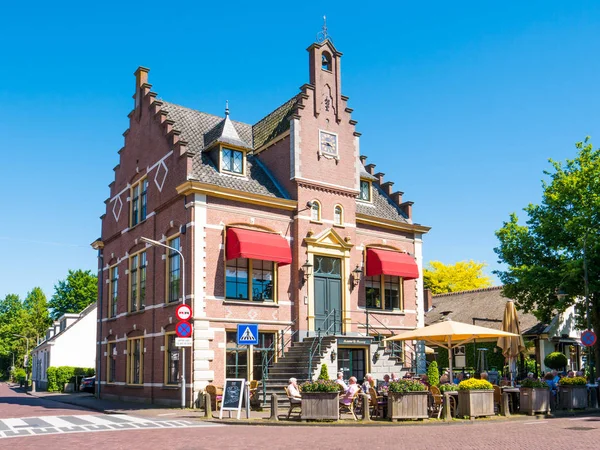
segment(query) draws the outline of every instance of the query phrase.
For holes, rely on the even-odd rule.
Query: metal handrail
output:
[[[266,401],[266,382],[269,378],[269,368],[275,357],[279,358],[284,356],[285,349],[292,341],[295,336],[298,332],[298,330],[292,331],[292,329],[295,324],[297,319],[296,319],[287,327],[280,331],[280,339],[273,342],[272,345],[262,352],[262,359],[263,379],[262,383],[263,397],[263,405]],[[285,336],[290,330],[292,332],[286,340]],[[268,353],[272,351],[273,353],[270,358],[267,359]],[[281,345],[278,348],[277,344],[278,340]]]
[[[332,325],[334,333],[335,334],[337,322],[336,319],[336,309],[332,309],[332,311],[327,315],[323,321],[327,322],[331,315],[333,314],[333,320],[325,332],[324,336],[321,335],[321,330],[322,329],[318,328],[317,335],[317,339],[314,340],[311,346],[309,357],[308,380],[312,380],[312,362],[313,358],[317,351],[321,354],[321,344],[323,337],[329,335]]]

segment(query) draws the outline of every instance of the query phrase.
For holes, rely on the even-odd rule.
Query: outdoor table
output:
[[[519,410],[520,389],[517,387],[502,387],[502,391],[503,393],[507,393],[511,395],[512,402],[512,411],[510,412],[514,413]]]
[[[446,391],[441,394],[444,396],[444,403],[443,416],[444,420],[450,420],[451,418],[451,412],[449,404],[447,404],[449,401],[450,396],[454,397],[456,406],[455,413],[455,415],[458,408],[458,391]]]

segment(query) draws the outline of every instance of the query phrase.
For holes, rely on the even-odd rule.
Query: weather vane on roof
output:
[[[317,35],[317,42],[319,43],[323,42],[328,39],[331,40],[331,39],[327,32],[326,20],[326,16],[323,16],[324,23],[323,24],[322,31],[320,31]]]
[[[229,107],[228,100],[226,100],[226,104],[225,115],[228,116],[229,116]]]

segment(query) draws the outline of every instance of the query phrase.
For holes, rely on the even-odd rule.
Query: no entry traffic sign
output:
[[[182,338],[186,338],[191,337],[192,331],[192,326],[190,323],[186,322],[178,322],[176,326],[176,333],[178,337]]]
[[[593,346],[596,342],[597,338],[595,333],[591,330],[587,330],[582,333],[581,337],[581,341],[583,345],[588,347]]]
[[[176,312],[176,317],[181,321],[186,321],[190,319],[192,314],[190,306],[182,304],[177,307]]]

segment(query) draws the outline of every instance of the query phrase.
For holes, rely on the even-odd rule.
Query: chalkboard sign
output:
[[[240,418],[242,404],[246,389],[245,379],[225,379],[225,382],[223,390],[223,395],[221,403],[221,408],[219,417],[222,419],[223,411],[237,411],[237,418]]]

